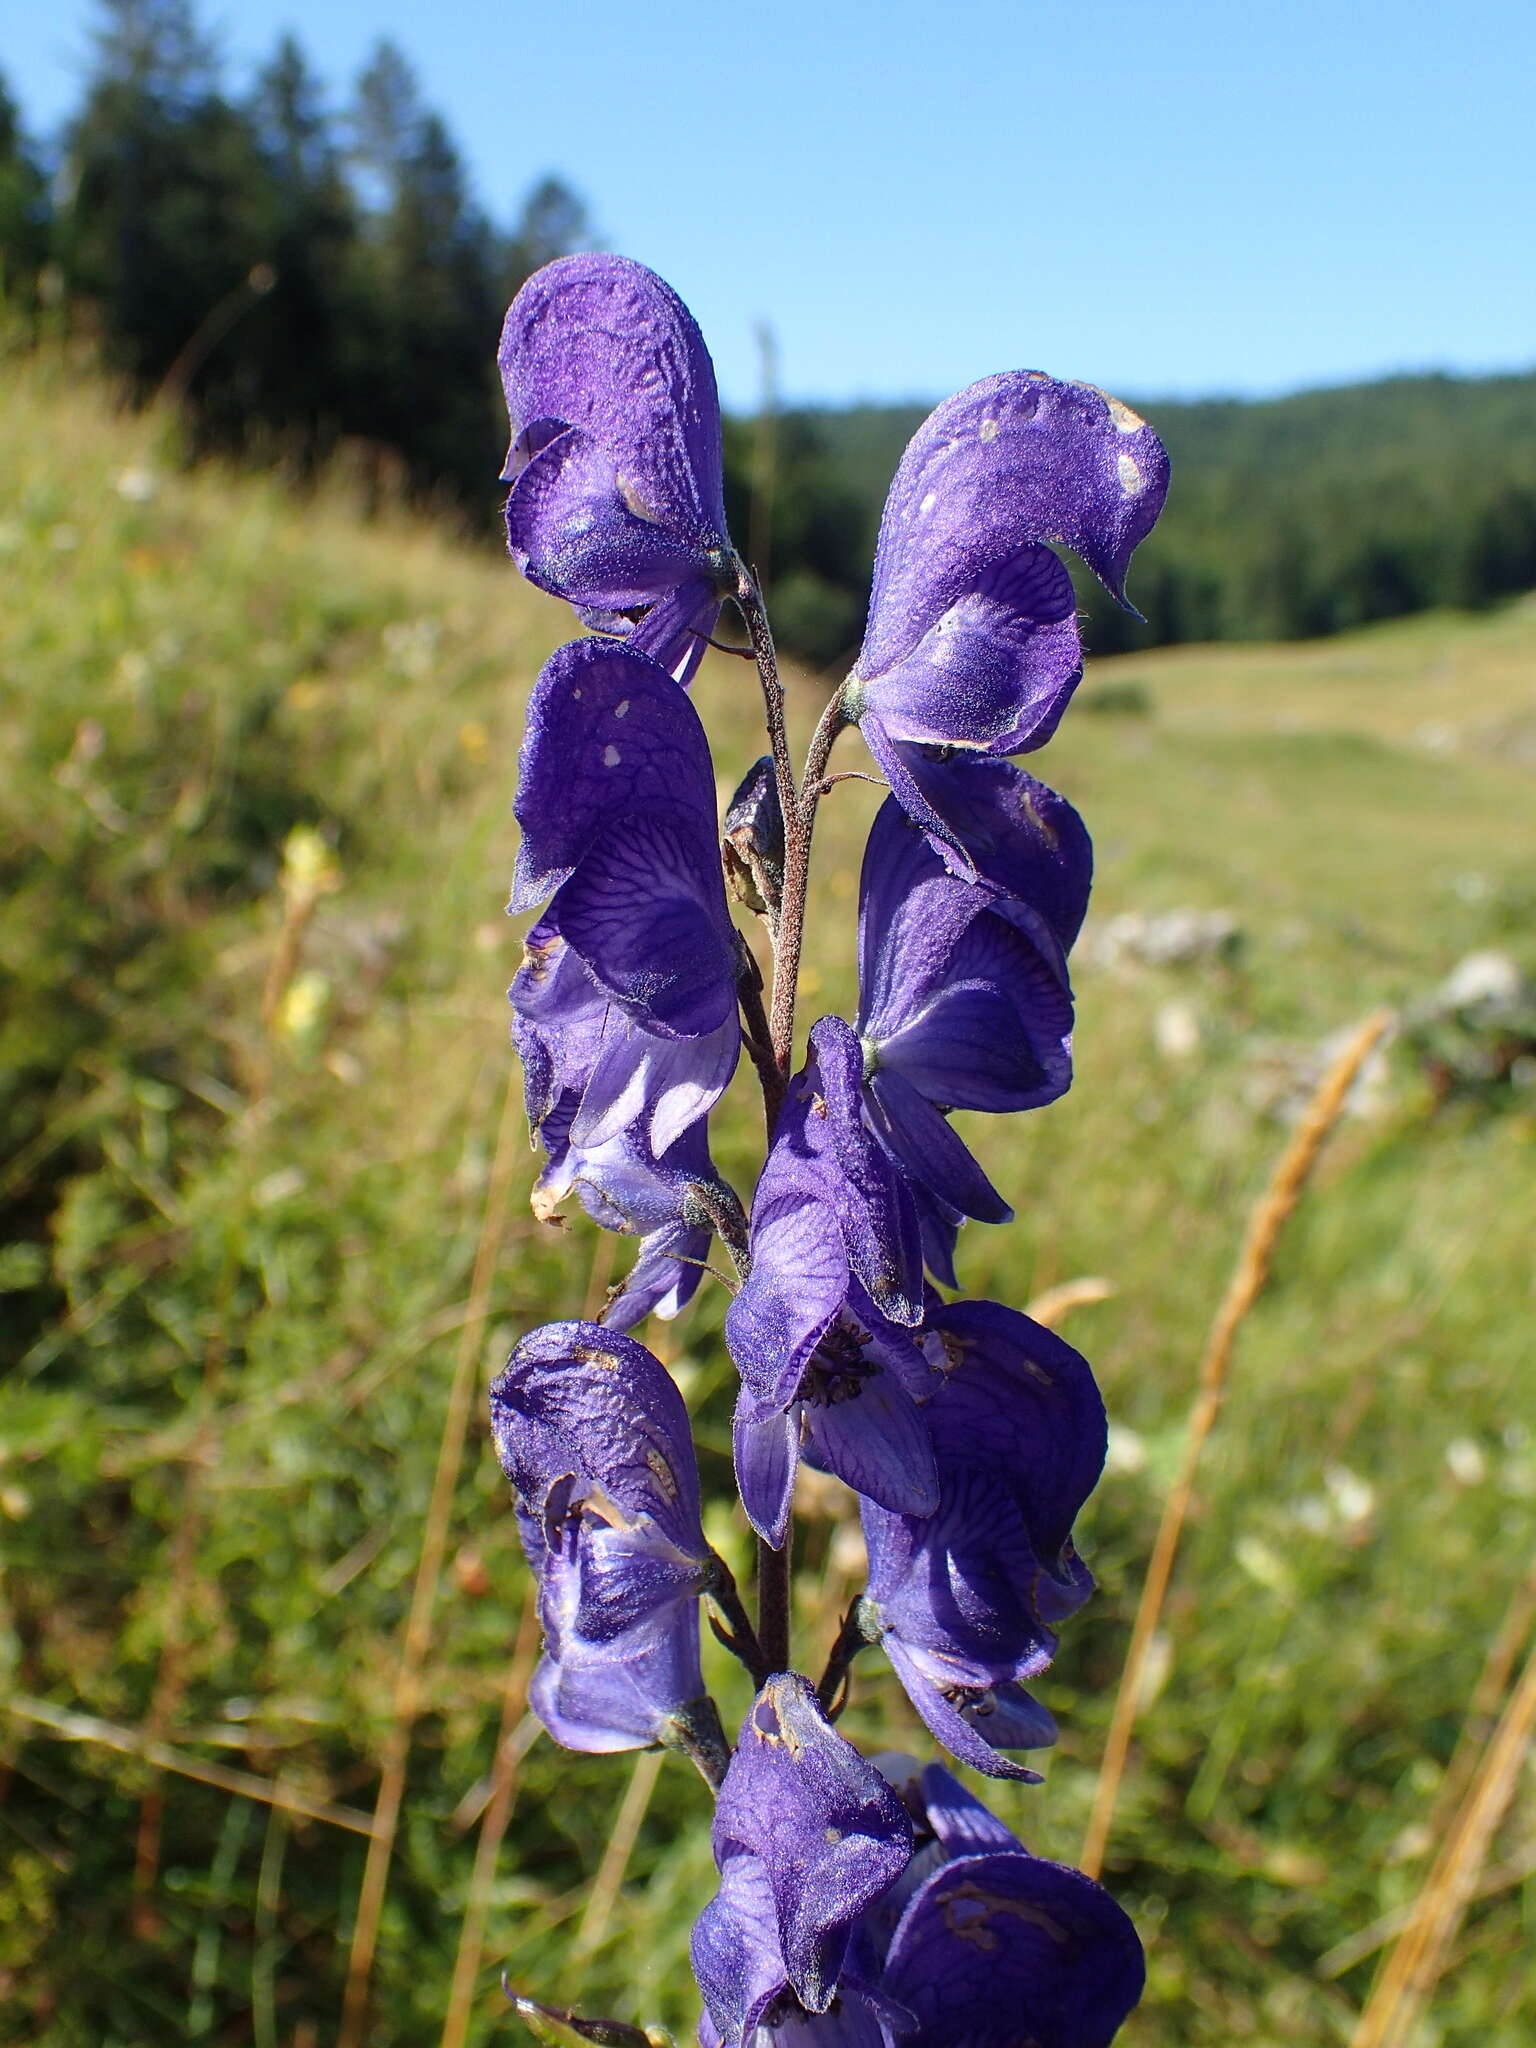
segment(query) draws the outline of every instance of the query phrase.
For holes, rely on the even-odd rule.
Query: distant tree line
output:
[[[1099,653],[1189,641],[1309,638],[1432,607],[1479,608],[1536,586],[1536,373],[1487,377],[1405,376],[1260,402],[1128,400],[1154,422],[1170,451],[1174,479],[1164,516],[1133,564],[1129,590],[1146,624],[1124,615],[1085,571],[1077,577],[1085,643]],[[870,559],[888,479],[923,407],[789,411],[776,424],[778,463],[770,546],[777,630],[787,643],[831,663],[856,646],[861,630]],[[740,502],[754,461],[752,430],[738,425],[733,435]]]
[[[285,35],[242,94],[226,91],[217,57],[186,0],[103,0],[81,106],[45,155],[23,136],[13,103],[0,86],[0,282],[14,317],[45,321],[52,310],[98,334],[105,362],[145,398],[161,390],[186,401],[197,433],[211,444],[314,462],[348,439],[390,451],[408,484],[489,515],[506,425],[492,359],[502,311],[521,279],[551,257],[587,243],[591,230],[582,201],[554,176],[535,184],[511,229],[497,228],[475,201],[461,157],[442,117],[423,105],[412,70],[395,46],[380,42],[343,108],[332,109],[297,40]]]
[[[491,356],[502,310],[521,279],[543,262],[595,239],[583,202],[553,175],[533,186],[514,225],[498,228],[478,206],[454,141],[395,47],[381,43],[341,109],[330,106],[297,41],[284,37],[243,93],[231,94],[188,0],[100,0],[100,26],[80,108],[46,151],[29,139],[0,84],[0,290],[13,319],[94,330],[106,362],[142,396],[176,396],[203,443],[303,464],[321,461],[343,442],[363,442],[411,489],[464,508],[474,530],[494,534],[495,469],[505,424]],[[1132,594],[1147,622],[1130,621],[1084,578],[1085,639],[1098,652],[1188,640],[1307,637],[1440,604],[1475,608],[1536,584],[1536,374],[1482,378],[1415,376],[1267,401],[1137,401],[1168,442],[1176,478],[1166,514],[1133,569]],[[726,421],[727,494],[734,533],[764,558],[783,644],[830,667],[857,646],[884,488],[922,407],[791,409],[775,417]]]

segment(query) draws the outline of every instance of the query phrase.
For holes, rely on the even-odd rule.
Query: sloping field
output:
[[[480,1388],[522,1328],[600,1302],[616,1247],[584,1224],[534,1224],[501,999],[519,946],[502,913],[520,707],[539,660],[571,627],[498,561],[400,516],[362,524],[342,482],[301,501],[274,482],[179,470],[165,424],[120,418],[73,365],[6,362],[0,412],[0,872],[0,1600],[0,1991],[23,2040],[71,2048],[198,2040],[314,2048],[334,2040],[372,1808],[402,1721],[396,1669],[459,1378],[475,1395],[454,1489],[374,1974],[378,2044],[512,2037],[495,1978],[687,2033],[686,1929],[710,1888],[705,1794],[683,1767],[573,1758],[530,1736],[518,1692],[533,1645],[511,1512],[480,1421]],[[1430,618],[1312,646],[1178,650],[1100,663],[1038,769],[1084,810],[1099,845],[1099,889],[1081,953],[1077,1087],[1043,1114],[970,1132],[1019,1219],[961,1245],[967,1287],[1019,1304],[1081,1277],[1107,1283],[1064,1327],[1095,1363],[1118,1433],[1082,1538],[1102,1585],[1040,1689],[1065,1730],[1041,1789],[999,1788],[996,1806],[1044,1854],[1077,1856],[1137,1589],[1208,1324],[1254,1200],[1328,1040],[1380,1004],[1419,1007],[1466,954],[1492,948],[1536,968],[1536,608]],[[1483,1662],[1536,1540],[1531,1341],[1536,1088],[1516,1082],[1450,1096],[1399,1042],[1331,1143],[1237,1352],[1231,1396],[1209,1451],[1110,1852],[1109,1879],[1149,1940],[1152,1985],[1124,2039],[1153,2048],[1347,2041],[1372,1970],[1338,1946],[1415,1896],[1445,1812],[1436,1806]],[[1536,1820],[1527,1799],[1503,1827],[1434,2013],[1444,2048],[1524,2048],[1536,2023],[1526,1950]],[[859,840],[877,793],[849,782],[826,803],[805,1017],[848,1003]],[[701,1407],[706,1483],[724,1489],[729,1383],[715,1285],[658,1341]],[[805,1661],[814,1663],[858,1566],[846,1504],[829,1485],[808,1498],[801,1558]],[[757,751],[750,671],[713,656],[698,691],[727,787]],[[914,1743],[904,1701],[868,1658],[850,1716],[862,1740]],[[477,1860],[503,1725],[520,1760],[504,1847]],[[755,1170],[756,1116],[743,1079],[716,1154],[744,1190]],[[450,1991],[466,1913],[484,1918],[484,1963]],[[625,1800],[633,1850],[592,1883]]]

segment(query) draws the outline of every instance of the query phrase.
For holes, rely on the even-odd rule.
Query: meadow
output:
[[[535,1639],[507,1489],[489,1449],[482,1389],[524,1328],[595,1308],[626,1250],[585,1223],[537,1224],[503,997],[520,941],[500,910],[515,851],[510,805],[524,696],[570,617],[442,524],[387,511],[363,522],[343,468],[314,490],[183,462],[174,420],[122,414],[82,364],[61,353],[0,360],[0,1003],[0,2039],[70,2048],[190,2041],[319,2048],[336,2037],[375,1800],[393,1769],[402,1802],[372,1971],[377,2045],[516,2039],[498,1981],[691,2036],[687,1928],[712,1886],[705,1791],[680,1762],[557,1753],[522,1705]],[[965,1288],[1019,1305],[1084,1280],[1060,1327],[1093,1361],[1114,1423],[1109,1469],[1078,1534],[1100,1584],[1039,1691],[1064,1729],[1041,1788],[994,1787],[996,1807],[1040,1853],[1077,1857],[1152,1531],[1178,1458],[1200,1352],[1245,1222],[1331,1042],[1383,1003],[1413,1019],[1466,954],[1496,948],[1536,971],[1536,599],[1473,617],[1433,613],[1314,644],[1164,649],[1099,661],[1037,770],[1079,804],[1096,836],[1099,879],[1080,955],[1077,1084],[1061,1104],[966,1133],[1019,1217],[961,1240]],[[1242,1332],[1154,1656],[1105,1874],[1148,1942],[1151,1982],[1126,2048],[1349,2043],[1391,1920],[1423,1884],[1480,1671],[1536,1550],[1536,1418],[1530,1358],[1536,1067],[1461,1088],[1405,1031],[1370,1069],[1282,1240],[1273,1279]],[[1487,1861],[1420,2048],[1523,2048],[1535,2032],[1536,1811],[1528,1776]],[[859,848],[877,792],[848,782],[823,807],[803,1017],[849,1004]],[[814,1665],[858,1574],[857,1526],[833,1483],[806,1488],[797,1555],[802,1656]],[[726,1292],[714,1283],[654,1340],[700,1407],[704,1481],[724,1500],[731,1371],[719,1336]],[[760,747],[750,669],[712,655],[697,689],[726,792]],[[872,1746],[919,1743],[903,1697],[871,1656],[857,1668],[849,1724]],[[715,1150],[739,1189],[754,1175],[760,1123],[743,1073]],[[744,1526],[719,1510],[713,1540],[744,1569]],[[820,688],[791,680],[796,731],[810,729]],[[728,1658],[710,1650],[723,1704],[743,1704]]]

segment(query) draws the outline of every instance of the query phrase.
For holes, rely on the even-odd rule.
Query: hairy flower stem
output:
[[[829,700],[813,736],[792,811],[786,813],[784,878],[777,935],[769,1028],[776,1060],[786,1079],[792,1067],[795,1014],[811,852],[816,815],[830,751],[846,721],[840,693]]]
[[[762,1008],[759,997],[747,1043],[760,1073],[770,1140],[793,1063],[794,1025],[811,850],[817,809],[830,750],[845,721],[840,695],[830,699],[812,739],[801,784],[796,785],[789,751],[784,695],[765,606],[755,578],[738,557],[735,595],[749,634],[760,677],[772,760],[784,820],[785,844],[783,889],[772,931],[774,969],[766,1048],[753,1042]],[[760,1538],[757,1545],[758,1641],[767,1672],[790,1669],[791,1534],[778,1551]]]
[[[775,1058],[767,1014],[764,1006],[760,982],[751,982],[744,979],[738,986],[744,1026],[743,1041],[757,1071],[763,1096],[767,1137],[770,1144],[785,1092],[785,1078]]]
[[[765,1662],[757,1635],[750,1621],[729,1567],[717,1552],[710,1551],[711,1575],[704,1588],[705,1594],[724,1618],[724,1624],[711,1615],[711,1626],[718,1639],[744,1664],[756,1686],[760,1686],[775,1668]]]
[[[764,697],[765,723],[769,736],[775,779],[787,830],[798,801],[784,715],[784,692],[778,670],[770,624],[760,590],[750,570],[738,557],[736,561],[737,580],[734,594],[749,635]]]
[[[829,1720],[836,1720],[846,1702],[852,1663],[859,1653],[879,1639],[879,1629],[870,1604],[864,1596],[858,1596],[850,1606],[828,1656],[827,1662],[817,1688],[819,1703]]]

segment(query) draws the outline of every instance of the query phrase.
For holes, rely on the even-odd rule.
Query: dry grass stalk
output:
[[[1324,1953],[1316,1965],[1316,1975],[1323,1980],[1337,1979],[1398,1936],[1416,1916],[1418,1897],[1380,1916]],[[1479,1880],[1470,1897],[1474,1900],[1488,1898],[1522,1884],[1536,1875],[1536,1852],[1529,1851],[1493,1867]]]
[[[386,1742],[371,1838],[358,1903],[337,2048],[359,2048],[365,2027],[372,1966],[402,1802],[413,1726],[420,1708],[422,1672],[430,1643],[450,1519],[476,1385],[496,1261],[505,1228],[520,1125],[521,1092],[515,1065],[509,1061],[506,1089],[470,1288],[469,1311],[461,1333],[397,1673],[390,1730]]]
[[[1085,1276],[1047,1288],[1028,1303],[1024,1312],[1034,1321],[1053,1330],[1075,1309],[1112,1298],[1116,1291],[1112,1282],[1103,1277]]]
[[[1533,1645],[1519,1681],[1511,1695],[1414,1906],[1413,1914],[1376,1980],[1350,2048],[1409,2048],[1446,1963],[1468,1906],[1477,1890],[1492,1840],[1512,1800],[1536,1729],[1536,1649]]]
[[[1145,1668],[1162,1612],[1203,1449],[1221,1410],[1235,1337],[1267,1282],[1280,1233],[1295,1208],[1327,1136],[1335,1124],[1361,1068],[1392,1022],[1391,1012],[1379,1011],[1366,1020],[1343,1048],[1318,1085],[1250,1219],[1234,1273],[1207,1339],[1190,1416],[1181,1468],[1164,1507],[1135,1618],[1082,1853],[1082,1867],[1091,1877],[1099,1875],[1142,1695]]]
[[[578,1960],[593,1952],[604,1939],[643,1820],[657,1781],[663,1758],[661,1750],[644,1750],[637,1756],[631,1778],[614,1821],[576,1938],[573,1953]]]
[[[1480,1675],[1469,1701],[1449,1765],[1425,1825],[1427,1840],[1432,1844],[1444,1841],[1469,1781],[1490,1736],[1516,1663],[1536,1617],[1536,1559],[1510,1599],[1503,1619],[1488,1648]]]
[[[490,1796],[483,1815],[447,2006],[440,2048],[464,2048],[483,1956],[486,1920],[498,1856],[511,1817],[522,1759],[528,1746],[515,1740],[524,1714],[528,1686],[540,1642],[536,1595],[531,1588],[525,1597],[509,1669],[491,1776]]]
[[[132,1729],[91,1716],[60,1709],[42,1701],[17,1696],[3,1703],[10,1714],[69,1740],[95,1744],[144,1761],[159,1769],[298,1816],[316,1820],[362,1835],[373,1835],[373,1817],[356,1809],[314,1799],[277,1781],[189,1756],[171,1744]]]

